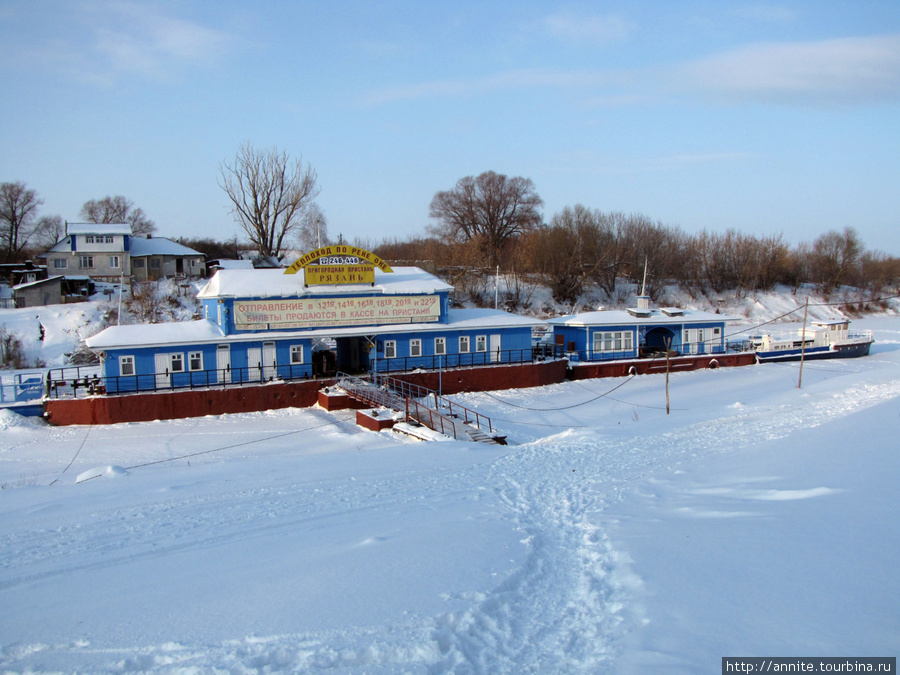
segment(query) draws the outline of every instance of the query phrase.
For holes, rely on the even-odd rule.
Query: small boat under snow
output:
[[[848,358],[867,356],[874,339],[871,331],[850,331],[849,320],[834,320],[830,321],[813,322],[811,328],[790,332],[752,335],[745,344],[745,348],[755,351],[760,362],[789,361],[804,359]]]

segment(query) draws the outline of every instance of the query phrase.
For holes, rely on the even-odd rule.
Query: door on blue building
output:
[[[262,357],[263,369],[263,380],[270,380],[274,378],[277,372],[276,348],[274,342],[265,342],[263,345]]]
[[[502,347],[500,334],[490,334],[490,361],[492,363],[501,361],[501,349]]]
[[[156,388],[167,388],[171,386],[171,378],[169,369],[170,363],[170,358],[168,354],[156,354],[154,358],[155,368],[155,382]]]
[[[247,350],[248,366],[247,380],[252,381],[257,381],[261,379],[262,363],[262,350],[259,348],[250,348]]]
[[[227,345],[218,345],[216,353],[216,366],[220,383],[229,383],[231,380],[231,363],[230,346],[226,344]]]

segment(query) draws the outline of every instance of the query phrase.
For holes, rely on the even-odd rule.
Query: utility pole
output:
[[[798,389],[802,388],[802,375],[804,362],[805,358],[806,328],[809,301],[808,297],[806,299],[804,313],[803,326],[801,334],[801,356],[798,380]]]

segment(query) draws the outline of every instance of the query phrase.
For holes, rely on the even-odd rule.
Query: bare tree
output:
[[[301,224],[304,213],[318,193],[316,173],[308,163],[305,167],[300,157],[292,163],[286,153],[277,149],[258,150],[246,142],[238,151],[232,163],[220,164],[221,181],[220,185],[230,199],[235,220],[247,234],[260,256],[280,256],[287,239]]]
[[[452,190],[436,193],[430,205],[430,216],[439,221],[439,225],[433,228],[433,232],[460,243],[476,242],[489,264],[493,266],[498,264],[502,250],[508,242],[539,225],[542,220],[540,209],[543,203],[530,179],[519,177],[509,177],[488,170],[476,177],[470,176],[460,179]]]
[[[65,225],[63,219],[58,215],[52,216],[43,216],[38,220],[34,235],[31,241],[32,248],[42,252],[48,250],[65,237]]]
[[[839,286],[849,281],[855,281],[852,277],[856,271],[863,249],[861,241],[855,229],[847,226],[842,233],[832,230],[822,235],[813,243],[811,279],[823,293],[827,296]]]
[[[120,195],[105,197],[99,200],[91,200],[85,203],[81,210],[80,215],[86,222],[107,224],[114,223],[127,223],[131,225],[131,231],[133,235],[142,236],[153,234],[157,229],[155,223],[146,216],[142,209],[135,207],[132,201]]]
[[[307,252],[329,244],[327,219],[317,203],[311,202],[305,210],[300,220],[299,233],[298,231],[297,242],[300,249]]]
[[[37,226],[37,211],[43,201],[37,197],[37,193],[33,190],[28,189],[24,183],[20,182],[0,184],[0,245],[2,249],[5,262],[15,262],[33,234]]]

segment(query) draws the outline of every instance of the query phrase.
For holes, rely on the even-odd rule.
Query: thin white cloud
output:
[[[560,11],[544,18],[543,25],[549,35],[560,40],[576,42],[585,42],[603,45],[624,40],[633,31],[633,24],[615,15],[602,16],[596,15],[581,15],[568,11]]]
[[[815,105],[841,103],[860,103],[900,99],[900,35],[834,39],[803,43],[781,43],[752,45],[678,66],[668,73],[670,89],[731,102],[752,101]]]
[[[581,95],[586,106],[601,107],[648,104],[672,97],[710,100],[725,103],[769,103],[810,106],[851,105],[900,100],[900,35],[846,38],[800,43],[777,43],[750,45],[697,60],[674,65],[628,70],[609,70],[519,69],[475,77],[438,80],[381,89],[368,95],[367,103],[377,105],[398,101],[437,98],[465,98],[532,89],[567,89]]]
[[[763,23],[778,24],[789,23],[795,21],[799,15],[796,9],[780,5],[762,4],[751,4],[735,7],[732,11],[734,15],[740,18]]]
[[[489,93],[549,87],[564,88],[590,88],[615,80],[618,75],[597,71],[565,71],[550,69],[520,69],[472,78],[463,78],[433,81],[382,89],[369,95],[366,102],[376,105],[397,101],[418,99],[451,97],[462,98]]]
[[[227,33],[192,21],[165,13],[164,7],[178,7],[178,5],[161,5],[123,0],[84,0],[58,6],[56,16],[41,16],[36,13],[34,18],[46,21],[46,30],[37,32],[28,43],[18,46],[19,64],[31,63],[62,71],[77,79],[94,83],[112,84],[124,78],[137,76],[157,80],[178,78],[187,69],[213,63],[226,54],[233,41]]]

